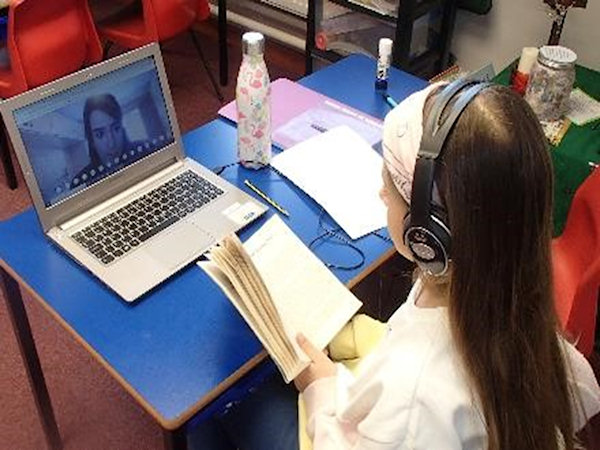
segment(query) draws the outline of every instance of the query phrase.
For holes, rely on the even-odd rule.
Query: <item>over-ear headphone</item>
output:
[[[477,94],[491,85],[491,83],[461,79],[448,85],[437,95],[423,126],[423,133],[413,176],[410,211],[404,219],[404,242],[410,250],[418,266],[430,275],[439,276],[447,272],[450,258],[451,234],[447,221],[447,214],[438,193],[434,181],[441,154],[448,136],[464,109]],[[446,113],[447,107],[451,109]]]

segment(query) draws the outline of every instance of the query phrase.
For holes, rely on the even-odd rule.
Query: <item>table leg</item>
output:
[[[165,447],[165,450],[187,450],[187,437],[186,433],[185,426],[181,426],[181,427],[175,430],[163,430],[163,435]]]
[[[0,266],[1,287],[6,301],[8,312],[15,334],[21,355],[24,361],[27,375],[33,393],[36,406],[43,428],[49,448],[53,450],[62,448],[61,440],[48,392],[26,312],[18,283]]]
[[[227,36],[227,0],[218,0],[218,30],[219,50],[220,84],[225,87],[228,83],[228,59]]]

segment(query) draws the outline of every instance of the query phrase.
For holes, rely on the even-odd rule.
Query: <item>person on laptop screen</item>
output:
[[[123,117],[122,109],[115,97],[111,94],[101,94],[87,98],[84,107],[83,120],[89,155],[89,163],[74,176],[71,182],[72,187],[92,184],[96,179],[121,167],[126,163],[139,158],[146,147],[143,142],[131,142],[122,123]]]
[[[45,205],[51,207],[145,157],[167,147],[173,143],[173,134],[165,106],[160,84],[151,60],[145,60],[119,71],[47,97],[15,112],[15,118]]]

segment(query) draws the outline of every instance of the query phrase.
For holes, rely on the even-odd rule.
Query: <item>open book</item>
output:
[[[208,261],[201,261],[197,264],[218,284],[248,324],[276,363],[286,382],[293,380],[308,364],[309,360],[296,343],[296,336],[300,331],[319,348],[324,348],[359,308],[361,303],[323,264],[282,221],[278,216],[274,215],[243,245],[234,233],[227,237],[207,254]]]

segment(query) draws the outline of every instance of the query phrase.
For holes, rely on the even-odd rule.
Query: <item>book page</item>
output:
[[[232,234],[226,238],[207,255],[209,259],[215,262],[224,273],[240,298],[244,308],[248,315],[247,321],[259,329],[269,343],[265,346],[278,360],[286,373],[296,365],[298,358],[294,349],[288,341],[281,320],[261,277],[257,271],[236,235]]]
[[[282,221],[279,216],[273,215],[243,246],[249,258],[240,258],[229,242],[212,250],[208,256],[212,261],[197,263],[222,289],[276,362],[286,382],[293,380],[308,364],[309,360],[296,343],[296,336],[300,331],[319,348],[324,348],[359,308],[361,303],[323,264]],[[261,292],[260,281],[252,278],[257,276],[263,283],[268,293]],[[251,264],[255,266],[257,273],[252,275]],[[228,252],[220,252],[224,247],[230,247]]]
[[[206,272],[223,291],[265,348],[272,357],[282,374],[291,373],[298,364],[298,360],[290,361],[284,357],[282,347],[278,345],[272,331],[265,325],[261,319],[257,319],[258,314],[254,308],[248,306],[248,300],[242,300],[242,298],[226,274],[215,262],[209,260],[207,261],[200,261],[197,263],[200,268]]]
[[[227,250],[229,258],[233,263],[233,269],[238,268],[234,275],[242,278],[243,287],[247,287],[251,295],[251,301],[256,302],[257,310],[259,318],[273,335],[277,342],[281,347],[281,356],[287,361],[293,364],[298,360],[298,355],[295,349],[288,340],[285,331],[285,326],[275,306],[270,293],[256,267],[238,237],[234,233],[224,239],[222,243],[222,247]]]
[[[251,237],[243,244],[269,291],[280,316],[289,339],[296,351],[303,355],[296,342],[296,336],[300,331],[317,347],[323,349],[360,307],[361,303],[302,242],[284,223],[279,216],[274,215]],[[307,365],[308,361],[304,355],[303,362],[294,372],[292,379]]]

